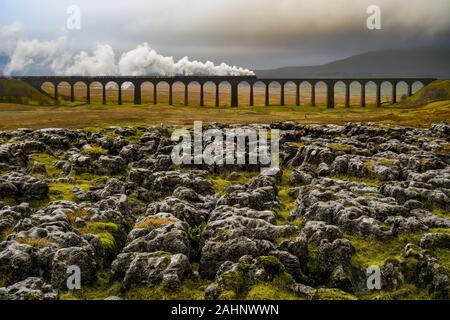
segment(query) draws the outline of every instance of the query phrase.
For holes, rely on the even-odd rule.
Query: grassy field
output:
[[[31,128],[64,127],[69,128],[102,127],[117,125],[142,125],[157,124],[180,125],[192,125],[194,121],[230,123],[267,123],[290,120],[306,124],[344,124],[348,122],[370,122],[397,125],[426,127],[435,122],[450,121],[450,101],[439,101],[422,106],[412,107],[384,106],[380,108],[369,106],[365,108],[353,107],[347,109],[340,107],[330,110],[323,106],[314,107],[308,106],[294,107],[296,106],[246,107],[233,108],[227,107],[187,107],[160,105],[143,105],[137,106],[126,104],[122,106],[83,105],[65,106],[35,106],[11,104],[0,104],[0,130],[12,130],[18,128]]]
[[[56,103],[36,90],[14,83],[0,84],[0,88],[11,98],[11,93],[21,93],[15,98],[29,97],[29,104],[17,103],[0,103],[0,130],[11,130],[24,127],[34,129],[52,127],[82,128],[89,127],[104,127],[116,125],[147,125],[151,124],[184,125],[192,125],[194,121],[202,121],[206,123],[217,122],[233,124],[238,123],[267,123],[290,120],[306,124],[344,124],[348,122],[369,122],[405,126],[428,127],[434,122],[450,121],[450,81],[439,81],[419,90],[412,97],[402,100],[398,105],[390,105],[387,101],[379,108],[375,107],[373,101],[369,97],[367,107],[363,108],[359,106],[358,97],[353,97],[351,107],[346,109],[338,99],[336,109],[326,109],[325,104],[325,92],[317,91],[318,106],[314,107],[309,104],[308,96],[302,95],[302,103],[300,107],[293,106],[295,98],[294,92],[286,91],[286,106],[279,106],[279,94],[271,93],[271,107],[261,106],[264,100],[264,93],[255,89],[255,107],[244,106],[248,103],[248,94],[244,88],[240,92],[240,102],[243,106],[234,109],[228,106],[229,90],[222,88],[221,107],[215,108],[215,90],[206,90],[205,95],[206,107],[199,107],[199,95],[195,87],[190,89],[190,107],[184,107],[184,90],[174,89],[174,106],[168,106],[167,90],[158,87],[158,104],[152,105],[152,97],[145,94],[154,91],[149,88],[144,88],[143,105],[132,105],[133,89],[124,90],[123,96],[125,103],[119,107],[114,96],[114,87],[107,90],[108,105],[101,105],[101,88],[91,88],[92,104],[88,105],[83,102],[84,88],[77,87],[75,91],[77,102],[72,103],[67,101],[69,88],[61,87],[59,91],[62,99]]]

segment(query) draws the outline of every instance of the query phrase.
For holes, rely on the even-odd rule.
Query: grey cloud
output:
[[[177,60],[187,54],[194,59],[221,61],[253,68],[271,67],[276,65],[320,63],[357,53],[384,48],[429,45],[448,45],[450,1],[446,0],[280,0],[157,0],[99,1],[83,0],[73,1],[65,0],[56,2],[46,0],[47,6],[53,6],[52,13],[56,11],[55,6],[63,7],[73,2],[82,7],[83,30],[69,34],[81,49],[91,48],[94,42],[108,43],[118,52],[127,51],[145,41],[165,55],[173,55]],[[366,7],[373,4],[379,5],[382,10],[383,31],[369,31],[366,27]],[[48,26],[48,33],[55,33],[56,26]]]

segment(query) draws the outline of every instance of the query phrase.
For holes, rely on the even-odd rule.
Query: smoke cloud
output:
[[[92,54],[85,51],[71,53],[69,41],[64,36],[52,41],[28,40],[20,40],[21,31],[20,26],[0,27],[0,43],[5,46],[0,48],[0,52],[4,52],[9,55],[10,61],[2,72],[6,75],[23,74],[41,74],[95,76],[110,76],[114,75],[131,76],[158,75],[164,76],[187,75],[205,75],[224,76],[255,75],[252,71],[244,68],[228,65],[224,63],[217,65],[210,61],[205,62],[192,61],[185,57],[177,61],[172,57],[164,56],[155,51],[148,43],[143,43],[130,51],[123,53],[118,61],[112,47],[107,44],[97,44]]]
[[[197,61],[190,61],[188,57],[185,57],[176,62],[174,61],[173,57],[167,57],[159,54],[146,43],[144,43],[133,50],[123,54],[119,62],[119,68],[120,74],[138,76],[145,75],[151,73],[167,76],[175,75],[179,74],[184,75],[192,75],[196,74],[222,76],[229,75],[237,76],[240,75],[254,75],[253,71],[234,66],[230,66],[224,63],[216,66],[213,62],[209,61],[205,63]]]
[[[4,74],[9,75],[13,74],[15,72],[21,72],[31,68],[35,70],[52,70],[52,73],[57,74],[63,74],[65,66],[70,59],[70,54],[65,49],[67,41],[65,37],[62,37],[53,41],[46,41],[42,42],[35,39],[30,41],[18,41],[17,45],[10,58],[9,64],[5,67]]]
[[[22,29],[21,25],[17,23],[9,26],[0,26],[0,53],[6,54],[10,55],[13,52],[17,45],[17,43],[20,38],[22,33]]]
[[[117,69],[118,71],[115,61],[115,54],[112,47],[108,45],[97,45],[97,46],[92,57],[87,52],[83,51],[75,55],[73,59],[73,64],[67,67],[62,73],[64,75],[73,75],[89,76],[93,75],[102,76],[118,75]]]

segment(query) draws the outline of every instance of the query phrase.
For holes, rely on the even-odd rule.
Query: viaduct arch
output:
[[[261,79],[254,76],[179,76],[169,77],[147,76],[138,77],[112,76],[85,77],[81,76],[32,76],[25,77],[2,78],[24,81],[41,91],[43,83],[51,83],[55,89],[53,98],[58,99],[59,95],[57,88],[60,83],[67,83],[70,87],[70,100],[75,101],[74,85],[78,83],[86,84],[86,102],[91,103],[91,93],[90,86],[94,83],[100,83],[102,87],[102,102],[106,105],[106,90],[108,84],[113,83],[117,85],[118,91],[118,104],[122,105],[122,89],[124,83],[132,83],[134,87],[134,104],[142,104],[141,85],[147,82],[153,84],[153,103],[158,104],[158,84],[167,83],[169,87],[169,105],[173,105],[173,85],[178,82],[184,85],[185,91],[184,104],[189,105],[189,85],[194,82],[200,84],[200,105],[204,107],[204,87],[206,83],[213,83],[216,87],[216,106],[219,106],[220,83],[228,83],[231,87],[231,98],[230,105],[236,108],[239,104],[239,84],[246,83],[250,86],[250,106],[254,106],[254,87],[256,83],[262,83],[265,87],[265,105],[269,107],[270,95],[269,85],[277,82],[280,86],[280,105],[285,106],[285,87],[288,83],[295,86],[295,105],[300,107],[300,86],[304,83],[309,83],[311,87],[311,105],[316,106],[316,85],[323,82],[326,86],[327,108],[335,108],[335,85],[340,82],[345,88],[345,106],[350,107],[350,87],[355,81],[361,85],[361,107],[366,107],[366,85],[371,82],[375,84],[376,88],[375,104],[381,107],[381,87],[383,83],[389,83],[392,87],[391,102],[396,103],[398,99],[397,94],[397,85],[402,82],[406,83],[408,96],[413,95],[413,85],[420,83],[424,86],[438,79],[430,78],[373,78],[335,79],[325,78],[321,79],[303,78],[275,79]]]

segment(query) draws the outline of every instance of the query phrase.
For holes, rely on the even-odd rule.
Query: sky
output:
[[[57,0],[0,0],[0,51],[13,55],[17,41],[37,41],[33,44],[46,52],[47,64],[60,64],[67,68],[67,60],[57,61],[61,55],[73,55],[82,50],[86,51],[86,57],[94,54],[99,45],[108,45],[114,52],[113,59],[118,60],[121,55],[145,43],[151,49],[164,56],[174,56],[174,63],[187,55],[191,60],[212,61],[217,65],[225,61],[228,65],[252,69],[264,69],[287,66],[301,66],[322,64],[353,55],[375,50],[424,46],[450,46],[450,0],[444,0],[228,0]],[[369,30],[365,22],[369,16],[366,12],[369,5],[378,5],[381,10],[381,30]],[[71,5],[77,5],[81,10],[81,30],[68,30],[65,25],[68,18],[67,9]],[[19,57],[19,64],[30,58],[22,53]],[[45,47],[55,47],[51,53]],[[60,66],[52,66],[56,71]],[[114,68],[119,69],[118,61]]]

